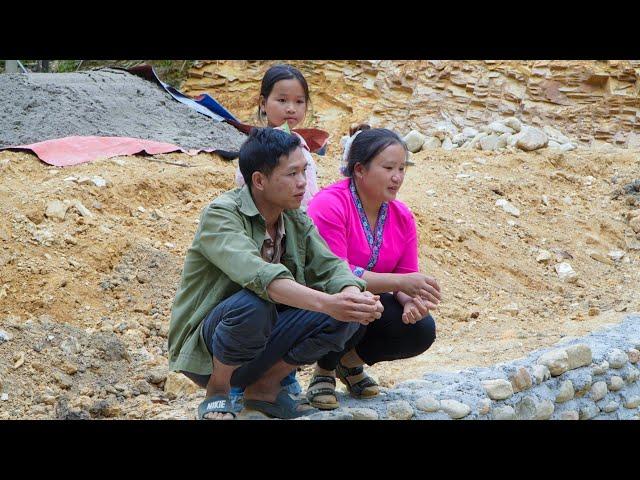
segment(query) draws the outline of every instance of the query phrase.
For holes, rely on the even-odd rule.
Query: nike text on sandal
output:
[[[232,414],[235,420],[236,414],[233,404],[227,395],[215,395],[204,400],[198,407],[198,420],[208,420],[205,415],[212,413]]]

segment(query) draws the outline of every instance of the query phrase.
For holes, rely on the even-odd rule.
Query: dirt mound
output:
[[[0,252],[0,328],[13,338],[0,345],[0,383],[9,400],[0,403],[2,418],[191,418],[202,392],[194,392],[167,373],[166,344],[170,308],[179,280],[184,255],[191,242],[201,209],[213,198],[234,185],[235,162],[225,162],[211,154],[115,158],[62,169],[47,166],[28,153],[0,152],[1,197]],[[412,208],[420,228],[420,266],[440,279],[444,293],[443,307],[435,313],[439,338],[430,350],[417,358],[373,366],[370,371],[386,386],[433,371],[488,365],[517,358],[533,350],[551,345],[566,335],[584,335],[603,323],[618,322],[625,313],[640,310],[640,298],[636,287],[640,281],[638,241],[629,225],[628,214],[638,208],[623,187],[637,180],[638,156],[624,151],[606,154],[581,149],[566,153],[418,152],[399,197]],[[338,156],[314,157],[319,167],[319,183],[324,186],[338,179]],[[93,216],[83,216],[78,209],[70,206],[61,222],[43,215],[52,200],[80,202]],[[553,266],[568,261],[578,275],[573,284],[561,281]],[[520,209],[520,217],[511,216],[495,204],[503,197]],[[105,188],[80,180],[98,175],[107,181]],[[73,336],[80,347],[67,351],[60,345]],[[607,254],[614,249],[624,252],[622,259],[610,260]],[[309,367],[299,373],[303,386],[309,381]],[[536,261],[542,249],[550,253],[549,261]],[[14,370],[22,352],[25,360]],[[155,161],[182,163],[185,167]]]
[[[228,124],[215,122],[207,117],[176,101],[167,93],[155,84],[121,70],[104,69],[96,71],[51,74],[43,73],[0,75],[0,97],[12,100],[5,103],[0,111],[0,147],[28,144],[45,140],[75,135],[84,136],[121,136],[160,141],[175,144],[184,148],[237,149],[244,139],[244,135]]]
[[[117,157],[61,169],[42,164],[35,156],[21,152],[0,152],[0,400],[0,418],[191,418],[203,394],[182,376],[167,372],[167,332],[171,305],[179,280],[185,254],[193,238],[201,210],[217,195],[233,187],[236,162],[225,162],[213,154]],[[640,310],[640,187],[638,151],[614,148],[601,151],[581,147],[564,153],[550,149],[516,152],[422,150],[414,155],[399,197],[414,211],[420,233],[420,267],[440,280],[445,300],[436,313],[437,341],[429,351],[413,359],[375,365],[369,370],[385,387],[435,371],[490,365],[519,358],[568,336],[581,336],[606,323],[618,322],[627,313]],[[348,74],[329,61],[324,72],[324,92],[314,104],[311,123],[335,133],[327,156],[316,156],[319,184],[323,187],[339,179],[340,148],[335,136],[372,107],[373,94],[364,93],[372,82],[330,81]],[[241,75],[223,62],[218,71],[230,78],[228,98],[243,106],[247,120],[254,108],[245,92],[256,90],[257,67]],[[62,117],[36,117],[37,104],[2,118],[1,122],[39,119],[43,129],[74,123]],[[130,81],[157,90],[169,109],[189,110],[179,118],[192,118],[212,129],[223,127],[164,96],[155,86],[133,76]],[[103,109],[116,124],[139,125],[146,120]],[[29,98],[38,102],[43,91],[62,99],[65,88],[46,83]],[[103,75],[118,76],[122,73],[92,72],[84,75],[101,90]],[[0,75],[0,85],[24,85],[37,75],[9,79]],[[94,107],[116,101],[111,94],[97,97]],[[298,375],[304,388],[311,374],[307,366]],[[218,99],[235,113],[242,112],[226,97]],[[384,110],[381,115],[399,119],[402,113]],[[158,126],[175,133],[174,120]],[[363,69],[364,75],[375,79],[377,70]],[[25,135],[23,122],[12,131]],[[213,129],[211,141],[225,137]],[[406,91],[401,80],[392,91]],[[78,98],[95,95],[94,89]],[[173,138],[140,137],[168,141]]]

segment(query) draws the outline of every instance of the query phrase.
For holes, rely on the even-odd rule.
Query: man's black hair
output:
[[[255,171],[259,171],[265,175],[269,176],[278,163],[279,158],[284,155],[288,156],[291,152],[300,146],[300,139],[296,136],[274,128],[267,127],[265,128],[253,128],[250,132],[248,139],[242,144],[239,154],[239,167],[246,184],[250,187],[252,186],[252,176]]]

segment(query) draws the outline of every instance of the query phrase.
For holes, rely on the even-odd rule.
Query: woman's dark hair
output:
[[[300,145],[300,140],[297,135],[292,135],[277,129],[267,127],[265,128],[253,128],[250,132],[248,139],[242,145],[239,152],[239,168],[246,184],[251,188],[253,172],[258,171],[269,176],[278,163],[279,158],[283,155],[288,155]]]
[[[306,104],[310,104],[309,88],[306,80],[302,73],[296,68],[290,65],[284,64],[278,64],[269,68],[265,73],[262,79],[261,85],[260,96],[266,100],[270,94],[274,86],[278,81],[294,79],[298,80],[302,86],[304,91]],[[266,116],[259,103],[258,108],[258,117],[262,122]]]
[[[370,128],[365,129],[359,128],[360,132],[353,140],[350,147],[347,158],[347,164],[344,170],[344,175],[353,178],[355,165],[359,163],[366,167],[370,163],[372,159],[389,146],[395,144],[401,145],[405,151],[405,158],[408,159],[408,150],[406,145],[402,139],[393,131],[386,129],[378,128],[374,129]]]

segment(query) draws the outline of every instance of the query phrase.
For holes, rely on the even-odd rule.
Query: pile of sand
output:
[[[0,97],[4,99],[0,115],[0,147],[14,146],[69,136],[123,136],[172,143],[184,148],[203,148],[230,150],[238,149],[245,136],[228,124],[217,122],[176,101],[158,85],[121,70],[104,69],[95,71],[71,73],[21,73],[0,75]]]

